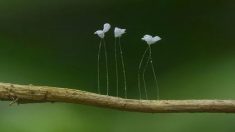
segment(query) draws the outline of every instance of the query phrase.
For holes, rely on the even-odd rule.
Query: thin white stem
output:
[[[145,73],[149,63],[150,59],[150,52],[151,54],[150,49],[148,46],[147,49],[149,49],[149,55],[147,59],[147,61],[144,67],[143,71],[142,76],[144,87],[146,99],[148,99],[147,86],[146,87]]]
[[[101,38],[100,43],[98,49],[98,57],[97,62],[98,64],[97,65],[98,79],[97,81],[98,85],[98,89],[97,90],[99,94],[101,93],[100,90],[100,55],[102,43],[102,39]]]
[[[142,63],[149,48],[147,47],[143,55],[142,56],[141,60],[139,64],[138,71],[138,83],[139,95],[139,99],[143,98],[141,96],[141,89],[140,76],[140,72],[142,64]]]
[[[123,53],[121,43],[121,39],[119,36],[119,47],[121,56],[121,60],[123,72],[124,86],[125,94],[125,98],[127,98],[127,88],[126,75],[125,66],[123,57]]]
[[[107,82],[106,80],[107,90],[107,95],[109,95],[109,74],[108,61],[107,51],[106,46],[105,40],[103,39],[104,44],[105,56],[106,72],[106,78]]]
[[[115,61],[116,75],[116,88],[117,92],[116,90],[117,94],[116,92],[118,98],[119,86],[119,81],[118,70],[118,66],[117,53],[117,40],[115,37]]]
[[[156,83],[157,93],[157,99],[161,98],[160,97],[159,98],[160,94],[159,92],[160,92],[158,84],[157,77],[153,63],[152,58],[152,54],[151,47],[149,44],[150,52],[150,61],[153,73],[155,82]]]

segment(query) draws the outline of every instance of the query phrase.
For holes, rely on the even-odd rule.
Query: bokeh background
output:
[[[138,64],[146,45],[140,38],[146,33],[161,36],[162,40],[153,46],[153,57],[157,70],[161,99],[235,99],[235,41],[234,37],[235,31],[235,1],[229,0],[183,0],[177,1],[169,0],[50,0],[0,0],[0,81],[9,83],[43,85],[73,88],[97,93],[97,55],[99,38],[93,34],[97,29],[101,29],[104,23],[108,22],[115,26],[127,28],[127,33],[122,38],[127,73],[128,91],[128,98],[138,98],[137,75]],[[81,131],[86,132],[128,132],[132,131],[139,132],[147,131],[172,132],[193,132],[204,131],[208,132],[235,131],[235,115],[231,114],[150,114],[126,112],[81,105],[59,103],[51,104],[29,104],[9,107],[9,102],[0,102],[0,132],[60,132],[64,131],[75,132]],[[111,85],[111,95],[115,95],[115,83],[113,53],[114,38],[111,31],[106,36],[108,48]],[[151,100],[156,97],[156,90],[152,87],[151,74],[148,70],[148,89]],[[104,75],[102,81],[102,93],[105,94]]]

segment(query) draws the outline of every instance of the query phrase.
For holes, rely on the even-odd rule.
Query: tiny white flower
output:
[[[152,44],[156,43],[158,41],[162,39],[158,36],[153,37],[150,35],[143,35],[145,36],[141,39],[147,42],[147,44],[151,45]]]
[[[111,27],[112,26],[108,23],[105,23],[103,27],[103,32],[105,33],[109,31]]]
[[[103,30],[97,30],[94,34],[98,35],[99,37],[103,39],[105,37],[105,33],[109,31],[111,27],[112,26],[108,23],[105,23],[103,27]]]
[[[104,38],[105,36],[105,34],[103,30],[97,30],[94,34],[98,35],[100,38]]]
[[[126,29],[122,29],[117,27],[115,27],[114,34],[115,38],[123,36],[121,35],[125,33],[126,33]]]

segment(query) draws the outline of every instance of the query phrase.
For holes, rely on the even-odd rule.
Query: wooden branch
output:
[[[56,102],[74,103],[77,104],[83,104],[108,108],[116,109],[124,111],[142,112],[149,113],[174,113],[197,112],[220,113],[235,113],[235,100],[142,100],[126,99],[109,96],[92,93],[79,90],[64,88],[53,87],[45,86],[21,85],[4,83],[0,83],[0,100],[5,101],[13,101],[10,103],[20,103],[18,104],[30,103]]]

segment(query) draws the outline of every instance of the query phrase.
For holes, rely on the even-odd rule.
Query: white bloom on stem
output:
[[[115,27],[114,34],[115,38],[120,37],[125,33],[126,33],[126,29],[120,29],[122,28]]]
[[[99,37],[103,39],[105,37],[105,33],[109,31],[111,27],[112,26],[108,23],[105,23],[103,27],[103,30],[97,30],[94,34],[98,35]]]
[[[158,36],[152,37],[154,36],[148,35],[143,35],[145,36],[141,39],[147,42],[147,44],[151,45],[152,44],[156,43],[158,41],[162,39]]]

